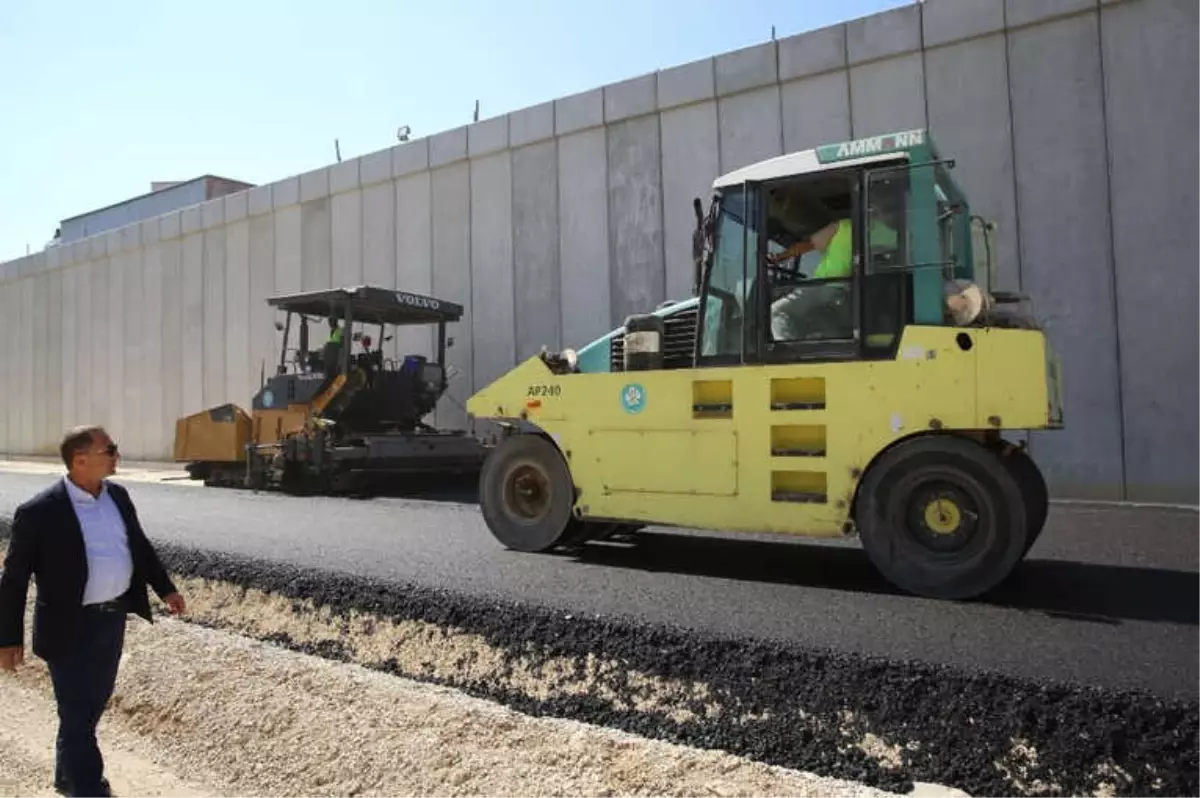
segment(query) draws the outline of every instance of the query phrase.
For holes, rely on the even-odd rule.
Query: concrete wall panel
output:
[[[997,223],[997,283],[1004,290],[1017,290],[1020,286],[1019,276],[1011,120],[1008,111],[1008,87],[1005,37],[997,35],[948,46],[927,52],[926,75],[930,131],[944,156],[957,160],[953,176],[972,201],[972,209]]]
[[[146,394],[144,365],[147,348],[146,316],[143,309],[145,304],[143,251],[139,249],[125,254],[122,270],[122,289],[127,311],[123,314],[122,349],[124,361],[122,408],[124,415],[120,444],[127,457],[134,459],[144,459],[146,455],[146,428],[143,405]]]
[[[558,212],[558,155],[556,142],[548,141],[513,151],[513,224],[515,307],[515,361],[521,361],[538,352],[543,345],[552,349],[562,346],[561,313],[560,235]]]
[[[331,288],[332,276],[331,260],[332,256],[330,198],[317,198],[300,205],[300,222],[302,290],[307,291]]]
[[[329,166],[329,191],[331,195],[335,195],[351,191],[360,187],[360,158],[354,158],[349,160],[339,162]]]
[[[508,116],[490,118],[471,125],[467,129],[467,152],[470,157],[474,158],[498,152],[508,147]]]
[[[467,127],[461,127],[433,135],[429,141],[430,167],[437,167],[458,161],[467,157]]]
[[[225,279],[225,229],[205,231],[204,237],[203,300],[203,398],[204,408],[219,405],[227,401],[226,390],[225,302],[226,298]]]
[[[0,453],[7,455],[14,450],[9,438],[9,430],[15,428],[15,424],[10,422],[9,415],[17,411],[17,403],[11,393],[11,387],[17,382],[10,372],[14,363],[16,337],[12,328],[12,323],[15,312],[13,296],[16,283],[4,281],[5,271],[0,266],[0,339],[11,342],[8,355],[0,358],[0,384],[4,385],[10,392],[8,400],[0,404]]]
[[[554,104],[552,101],[509,113],[509,147],[516,148],[550,138],[554,135]]]
[[[784,152],[793,152],[812,148],[827,143],[845,140],[851,138],[849,80],[847,71],[839,70],[814,77],[788,82],[781,87],[782,116]]]
[[[663,112],[661,116],[662,136],[663,209],[665,256],[665,295],[667,299],[681,299],[691,295],[693,285],[692,234],[696,226],[691,202],[696,196],[702,200],[706,213],[712,193],[712,184],[719,171],[719,139],[716,101],[708,101]]]
[[[1197,197],[1196,178],[1198,167],[1195,139],[1198,110],[1196,87],[1199,9],[1193,0],[1172,0],[1156,3],[1125,3],[1104,9],[1102,22],[1111,178],[1127,495],[1134,500],[1198,503],[1198,367],[1200,356],[1195,301],[1198,291]]]
[[[398,289],[426,295],[435,295],[433,279],[431,173],[424,171],[397,180],[395,185],[396,225],[396,241],[395,284]],[[431,357],[436,356],[434,330],[415,327],[397,330],[395,342],[397,354],[419,354]],[[448,334],[461,336],[457,325],[450,325]]]
[[[562,309],[561,340],[563,346],[578,348],[611,329],[610,255],[608,233],[607,150],[605,129],[594,129],[562,138],[558,142],[558,182],[560,285]]]
[[[846,43],[846,29],[843,24],[807,32],[778,41],[779,76],[780,82],[786,82],[799,78],[845,68],[847,62]]]
[[[363,190],[362,203],[362,223],[363,283],[385,288],[395,288],[397,273],[396,250],[396,209],[395,205],[396,187],[391,179],[371,185]],[[382,348],[386,358],[395,358],[397,354],[397,341],[393,332],[393,340],[384,342]]]
[[[585,129],[602,125],[604,120],[603,89],[595,89],[562,98],[555,102],[555,117],[556,135],[563,135]]]
[[[33,448],[38,451],[44,448],[47,426],[46,400],[48,384],[47,373],[49,366],[46,355],[47,333],[49,317],[48,282],[47,276],[43,274],[31,277],[33,285],[32,326],[32,340],[40,351],[32,359],[32,382],[33,398],[31,435]]]
[[[299,176],[299,202],[303,204],[326,198],[330,195],[330,167],[322,167],[303,174]]]
[[[904,6],[851,21],[846,24],[847,51],[849,63],[856,64],[920,50],[922,31],[922,2]]]
[[[604,87],[604,119],[610,123],[652,113],[657,109],[657,79],[655,74],[647,74]]]
[[[225,366],[225,384],[224,395],[226,400],[247,408],[258,382],[256,377],[251,383],[250,354],[250,249],[249,222],[244,219],[226,227],[224,296]]]
[[[360,160],[360,183],[363,188],[372,187],[377,184],[389,182],[392,178],[392,166],[393,154],[391,148],[363,155]]]
[[[62,271],[62,312],[60,321],[62,341],[62,354],[60,362],[60,391],[61,425],[63,430],[81,423],[78,416],[77,397],[79,386],[76,367],[79,333],[79,308],[78,277],[82,270],[78,267],[68,267]],[[4,380],[4,359],[0,357],[0,380]],[[5,434],[0,431],[0,451],[4,451]],[[4,427],[4,417],[0,412],[0,427]],[[0,303],[0,314],[5,311]],[[0,325],[0,336],[5,333]],[[6,379],[2,384],[9,385]],[[4,290],[0,286],[0,295]]]
[[[954,41],[1001,31],[1004,27],[1004,4],[998,0],[923,0],[922,17],[924,29],[924,47],[931,48]]]
[[[249,327],[250,333],[247,384],[251,389],[251,395],[257,392],[263,375],[269,376],[274,373],[278,361],[281,336],[273,327],[277,313],[266,304],[266,300],[275,293],[274,220],[271,216],[256,216],[249,219]],[[248,396],[242,401],[250,401]]]
[[[94,338],[97,333],[94,308],[97,303],[93,291],[93,276],[96,271],[96,263],[86,261],[72,270],[76,273],[77,312],[74,373],[76,382],[75,407],[76,424],[94,423],[95,394],[97,377],[93,372]]]
[[[331,196],[331,287],[352,286],[362,283],[362,192],[357,189]]]
[[[778,57],[775,42],[770,42],[719,55],[715,60],[715,69],[716,91],[719,97],[771,85],[778,83]]]
[[[61,270],[47,271],[47,368],[45,400],[47,404],[45,430],[43,443],[47,454],[53,454],[63,432],[62,372],[63,352],[63,327],[61,321],[63,314],[63,274]]]
[[[16,393],[20,403],[20,413],[18,414],[16,439],[19,452],[34,452],[36,445],[34,430],[34,413],[35,403],[40,404],[41,397],[37,395],[35,384],[35,333],[36,311],[35,280],[26,278],[20,281],[19,317],[18,332],[20,344],[20,358],[19,381]]]
[[[435,170],[431,176],[433,222],[432,229],[433,287],[436,297],[463,304],[465,309],[462,322],[452,325],[448,335],[454,337],[455,345],[447,353],[446,361],[452,372],[447,393],[439,403],[436,414],[437,424],[453,428],[466,428],[465,403],[473,391],[470,252],[471,238],[470,199],[470,168],[468,162],[461,163]]]
[[[189,370],[185,367],[183,338],[185,326],[184,312],[183,243],[179,238],[163,242],[161,250],[163,325],[161,368],[162,376],[164,434],[168,448],[173,446],[175,421],[184,415],[185,404],[183,398]]]
[[[481,387],[487,385],[514,365],[515,351],[513,241],[513,154],[504,152],[471,161],[470,173],[471,215],[471,296],[469,309],[472,319],[473,385]]]
[[[721,172],[725,173],[764,159],[782,154],[782,129],[779,86],[770,87],[723,98],[719,102]]]
[[[650,311],[665,298],[665,276],[661,182],[661,156],[659,118],[655,114],[608,127],[608,210],[610,245],[612,314],[610,320],[611,326],[621,325],[628,315]]]
[[[1014,33],[1010,38],[1010,66],[1024,289],[1033,296],[1052,342],[1062,356],[1068,421],[1066,430],[1032,436],[1033,454],[1046,473],[1051,489],[1085,493],[1104,498],[1120,498],[1122,491],[1121,441],[1107,182],[1097,18],[1093,15],[1068,18]]]
[[[853,136],[857,138],[926,126],[923,67],[920,53],[913,54],[854,67],[850,71]]]
[[[368,284],[388,288],[395,287],[396,271],[396,233],[395,186],[390,179],[384,182],[373,184],[362,191],[362,281]]]
[[[188,416],[205,408],[204,394],[204,303],[206,291],[203,269],[203,240],[200,235],[194,234],[182,238],[181,275],[182,303],[181,358],[182,378],[181,413]]]
[[[666,109],[701,101],[715,97],[715,59],[709,58],[662,70],[657,73],[657,96],[659,109]]]
[[[302,258],[302,216],[300,207],[295,205],[275,210],[273,218],[274,280],[275,292],[279,294],[295,293],[302,290],[303,281]]]
[[[1010,29],[1059,16],[1095,9],[1097,5],[1096,0],[1005,0],[1006,22]]]
[[[142,422],[142,443],[147,459],[161,459],[169,456],[173,430],[170,425],[174,419],[165,419],[163,413],[163,330],[164,308],[162,300],[163,292],[163,272],[162,243],[152,243],[145,248],[143,255],[143,269],[144,347],[141,365],[142,393],[139,411]]]
[[[108,259],[101,284],[97,288],[97,295],[102,291],[107,294],[107,306],[105,310],[106,342],[105,357],[97,361],[107,366],[107,383],[105,395],[105,410],[100,423],[105,424],[112,437],[121,440],[127,431],[125,421],[128,414],[133,421],[137,418],[124,407],[125,391],[126,349],[124,317],[127,311],[134,312],[134,308],[125,300],[125,276],[128,260],[127,254],[117,252]],[[202,234],[196,234],[195,238],[199,240]]]
[[[429,141],[426,137],[415,141],[407,142],[392,149],[392,176],[398,178],[425,170],[429,168]]]

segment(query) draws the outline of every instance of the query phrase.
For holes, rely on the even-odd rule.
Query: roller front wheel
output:
[[[888,581],[903,590],[922,596],[949,599],[967,599],[983,594],[1002,582],[1013,570],[1026,551],[1029,532],[1025,502],[1019,482],[997,454],[972,441],[947,435],[921,438],[901,444],[884,454],[871,468],[862,483],[855,508],[860,537],[869,559]]]

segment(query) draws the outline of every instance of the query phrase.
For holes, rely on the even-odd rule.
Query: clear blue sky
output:
[[[484,118],[769,39],[772,24],[780,38],[911,2],[907,0],[526,0],[377,0],[240,0],[169,1],[2,0],[0,16],[0,262],[43,248],[61,219],[145,193],[153,180],[188,179],[207,172],[261,184],[334,162],[333,139],[339,138],[344,159],[393,145],[397,126],[409,124],[416,138],[470,122],[475,99],[480,99]]]

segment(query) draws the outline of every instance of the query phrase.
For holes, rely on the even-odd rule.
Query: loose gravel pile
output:
[[[570,718],[691,746],[724,750],[770,764],[868,784],[894,792],[908,792],[916,781],[949,785],[975,795],[1196,795],[1200,711],[1195,700],[1166,701],[1153,696],[1070,685],[1034,684],[1004,676],[805,649],[782,643],[698,635],[694,631],[650,626],[626,618],[570,616],[540,608],[199,551],[165,547],[162,552],[174,572],[192,579],[202,621],[304,651],[458,689],[537,715]]]
[[[531,718],[505,707],[458,692],[281,649],[242,637],[169,619],[154,626],[131,620],[118,685],[100,733],[114,787],[139,795],[637,795],[886,796],[876,789],[765,765],[725,753],[692,749],[564,720]],[[0,699],[7,715],[24,707],[28,736],[15,737],[0,724],[0,793],[45,794],[52,772],[53,715],[46,667],[35,663],[15,678],[0,678]],[[144,751],[148,745],[156,752],[154,763],[129,751]]]
[[[918,781],[951,785],[974,795],[1197,795],[1199,709],[1194,699],[1164,700],[1150,695],[1057,684],[1038,684],[976,671],[965,673],[924,663],[881,660],[763,640],[724,638],[612,617],[578,617],[529,606],[169,546],[159,546],[165,561],[185,586],[195,621],[328,658],[459,690],[538,716],[572,719],[697,748],[722,750],[760,762],[905,793]]]

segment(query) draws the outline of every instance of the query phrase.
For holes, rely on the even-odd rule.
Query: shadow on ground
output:
[[[565,554],[581,562],[612,567],[891,595],[902,594],[881,577],[860,548],[787,541],[740,540],[656,531],[643,531],[621,541],[592,543]],[[1104,565],[1055,560],[1025,560],[1005,584],[976,601],[997,606],[1105,623],[1133,620],[1200,625],[1200,610],[1195,599],[1200,588],[1200,573],[1159,568]]]

